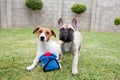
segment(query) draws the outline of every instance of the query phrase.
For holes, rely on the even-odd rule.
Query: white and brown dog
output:
[[[63,24],[63,21],[61,17],[58,22],[58,26],[60,31],[59,38],[62,42],[61,45],[62,53],[69,52],[73,54],[73,58],[72,71],[73,76],[74,75],[78,73],[78,67],[77,69],[78,63],[78,58],[79,52],[81,45],[82,41],[82,37],[80,33],[81,32],[76,31],[77,25],[77,21],[74,17],[71,24],[72,25]]]
[[[29,70],[27,71],[34,69],[32,68],[36,68],[35,67],[39,61],[39,57],[45,53],[45,52],[49,52],[54,53],[57,57],[58,59],[59,57],[59,56],[61,53],[62,52],[61,49],[60,45],[56,42],[50,40],[51,37],[53,36],[57,37],[56,36],[53,30],[51,30],[47,28],[42,28],[38,27],[34,29],[33,33],[36,33],[38,37],[37,39],[38,43],[38,48],[37,53],[32,65],[31,65],[27,67],[26,66],[26,70]]]

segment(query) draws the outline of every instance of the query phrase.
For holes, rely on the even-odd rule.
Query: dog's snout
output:
[[[43,36],[41,36],[40,39],[42,41],[44,41],[45,37]]]

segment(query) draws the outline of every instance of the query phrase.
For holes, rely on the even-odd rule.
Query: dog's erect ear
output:
[[[74,17],[72,20],[72,23],[71,23],[74,28],[76,29],[77,27],[77,21]]]
[[[33,34],[37,32],[40,28],[41,27],[38,27],[33,30]]]
[[[63,24],[63,21],[61,17],[58,21],[58,25],[59,29]]]
[[[52,29],[51,32],[54,37],[56,37],[56,35],[54,31]]]

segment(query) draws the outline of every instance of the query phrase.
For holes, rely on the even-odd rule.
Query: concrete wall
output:
[[[114,18],[119,17],[120,17],[120,0],[43,0],[43,7],[41,11],[34,11],[35,17],[31,16],[33,15],[33,13],[30,9],[26,8],[25,4],[25,0],[0,0],[0,28],[4,28],[19,27],[33,27],[39,25],[37,26],[48,27],[57,27],[57,23],[58,19],[62,17],[64,21],[64,23],[66,23],[70,24],[73,17],[77,18],[78,22],[78,29],[84,30],[97,31],[118,32],[120,32],[120,27],[116,27],[113,22],[114,22]],[[79,15],[76,14],[70,11],[71,6],[75,3],[83,3],[87,5],[87,11]],[[33,17],[35,21],[33,23]]]

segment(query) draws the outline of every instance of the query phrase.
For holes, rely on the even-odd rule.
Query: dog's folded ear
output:
[[[75,30],[77,27],[77,20],[74,18],[73,18],[71,23]]]
[[[56,35],[54,31],[52,29],[51,32],[54,37],[56,37]]]
[[[63,26],[63,21],[61,17],[58,21],[58,27],[61,28],[59,27]]]
[[[33,30],[33,34],[37,32],[40,28],[41,27],[38,27]]]

